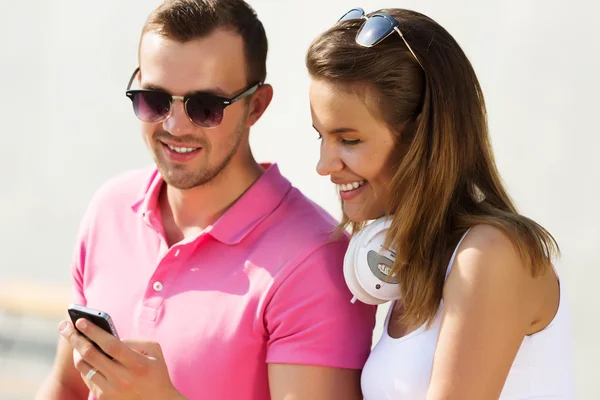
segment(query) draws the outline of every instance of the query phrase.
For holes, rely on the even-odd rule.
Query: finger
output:
[[[128,339],[121,341],[124,343],[131,349],[152,360],[164,360],[164,356],[160,344],[154,342],[139,340]]]
[[[61,334],[79,355],[81,360],[77,357],[73,357],[77,368],[81,361],[84,361],[91,366],[103,371],[103,375],[108,377],[108,379],[122,372],[123,367],[111,360],[103,354],[88,340],[83,335],[79,334],[72,324],[64,320],[59,327]],[[87,373],[87,368],[85,372],[80,370],[83,373]],[[85,364],[82,365],[86,368]]]
[[[80,318],[76,323],[77,328],[91,340],[95,342],[103,351],[121,364],[127,369],[139,363],[138,357],[140,356],[133,351],[120,340],[114,336],[108,333],[96,325],[82,318]]]
[[[77,370],[81,373],[82,379],[84,382],[92,392],[96,392],[95,386],[101,391],[105,391],[108,386],[108,382],[105,376],[98,370],[94,368],[89,364],[83,360],[78,362]]]

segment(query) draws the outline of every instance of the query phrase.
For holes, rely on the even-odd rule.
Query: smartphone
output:
[[[115,327],[111,318],[107,313],[79,305],[73,304],[68,307],[68,313],[75,328],[83,336],[105,355],[112,359],[112,357],[105,353],[101,348],[78,329],[75,324],[78,319],[83,318],[104,330],[117,338],[119,338]]]

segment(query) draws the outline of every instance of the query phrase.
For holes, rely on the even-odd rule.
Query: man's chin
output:
[[[185,171],[184,169],[168,167],[162,165],[158,167],[158,168],[161,175],[166,184],[174,188],[182,190],[188,190],[201,185],[204,183],[202,179],[190,172]]]
[[[186,182],[182,182],[176,181],[165,180],[166,184],[171,187],[178,190],[183,191],[185,191],[193,189],[199,186],[201,186],[201,184],[190,184]]]

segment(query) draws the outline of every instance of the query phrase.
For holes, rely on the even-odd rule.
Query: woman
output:
[[[391,305],[382,337],[371,353],[363,371],[362,384],[365,400],[402,399],[572,399],[570,340],[567,311],[553,260],[559,249],[551,234],[532,220],[518,214],[498,175],[489,140],[484,100],[478,80],[467,57],[449,33],[430,18],[410,10],[386,9],[365,16],[363,9],[353,9],[313,42],[305,60],[311,77],[310,98],[313,124],[322,141],[317,173],[330,176],[339,189],[343,205],[342,227],[352,226],[355,233],[368,221],[389,215],[392,221],[386,237],[388,246],[397,254],[390,273],[399,282],[399,299]]]

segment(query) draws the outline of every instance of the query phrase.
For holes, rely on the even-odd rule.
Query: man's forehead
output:
[[[185,42],[178,42],[152,32],[145,34],[140,47],[140,62],[142,85],[160,86],[167,91],[215,89],[219,88],[224,92],[235,91],[247,85],[246,74],[246,65],[243,42],[241,37],[228,31],[218,30],[205,37]]]
[[[141,39],[140,46],[141,51],[150,51],[155,52],[159,51],[166,52],[176,52],[180,53],[187,52],[194,52],[201,50],[217,55],[230,55],[234,56],[238,55],[243,57],[244,47],[243,38],[237,33],[230,29],[221,28],[217,28],[207,35],[185,41],[180,41],[172,39],[167,35],[152,31],[146,32]]]

